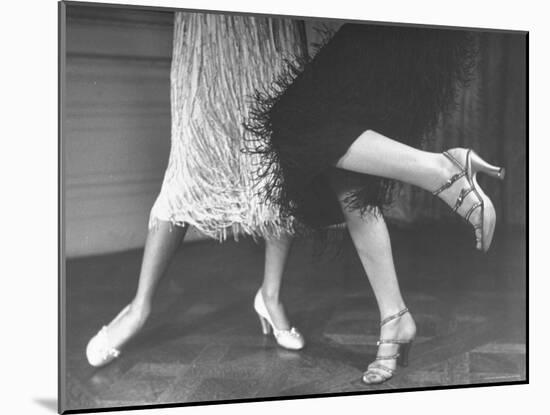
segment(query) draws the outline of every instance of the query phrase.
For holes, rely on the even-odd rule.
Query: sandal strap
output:
[[[464,166],[450,153],[448,151],[444,151],[443,154],[446,157],[458,167],[459,169],[464,170],[465,170]],[[469,155],[470,150],[469,149],[467,155]]]
[[[393,320],[394,320],[400,317],[409,311],[408,308],[405,307],[405,308],[401,310],[397,313],[393,315],[389,316],[385,318],[381,321],[380,326],[382,326]]]
[[[460,169],[460,172],[454,175],[449,179],[439,188],[432,192],[433,195],[438,195],[443,191],[447,189],[455,182],[467,174],[466,168],[451,154],[447,151],[443,151],[443,155],[447,158]]]
[[[484,206],[482,202],[478,202],[473,204],[464,217],[466,220],[467,221],[469,222],[470,217],[476,208]]]
[[[453,208],[452,209],[453,212],[456,212],[460,207],[463,203],[464,200],[466,196],[474,190],[472,186],[468,188],[463,188],[460,193]]]
[[[445,182],[441,187],[431,193],[434,195],[438,195],[442,192],[447,189],[451,186],[458,180],[463,177],[466,176],[466,172],[467,171],[463,170],[462,171],[454,175]]]
[[[406,344],[411,342],[411,340],[403,340],[385,339],[381,339],[377,341],[377,346],[381,345],[382,344]]]
[[[387,373],[391,376],[393,376],[395,371],[392,369],[385,366],[381,364],[375,363],[373,363],[369,365],[366,372],[364,373],[366,374],[373,369],[378,369],[383,371]]]
[[[375,359],[375,361],[382,360],[393,360],[397,359],[400,355],[400,353],[397,353],[393,355],[377,355]]]

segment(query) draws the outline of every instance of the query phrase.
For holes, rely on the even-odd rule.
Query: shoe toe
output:
[[[278,344],[285,348],[293,350],[298,350],[302,349],[305,345],[305,341],[302,335],[293,327],[291,330],[285,332],[278,336],[277,339]]]
[[[117,357],[120,353],[118,350],[114,349],[109,346],[105,327],[90,340],[86,348],[86,355],[88,362],[91,366],[98,367],[105,365],[109,363]]]
[[[362,378],[363,383],[370,385],[373,384],[377,384],[382,383],[383,380],[381,376],[373,374],[374,373],[367,373],[369,374],[364,374]]]
[[[102,348],[99,343],[100,343],[97,334],[89,342],[86,348],[86,355],[88,362],[91,366],[98,367],[102,365],[104,361],[104,353],[102,352]]]
[[[280,339],[278,342],[281,346],[287,349],[294,350],[299,350],[303,348],[304,347],[304,343],[298,340],[294,339]]]

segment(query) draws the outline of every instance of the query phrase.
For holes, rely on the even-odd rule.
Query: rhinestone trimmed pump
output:
[[[472,149],[455,148],[443,152],[443,155],[453,163],[460,171],[454,175],[440,187],[431,193],[441,198],[442,193],[452,188],[457,183],[461,183],[466,185],[461,188],[452,210],[458,214],[468,223],[473,226],[476,240],[476,248],[485,252],[489,249],[492,241],[495,227],[496,215],[494,207],[490,199],[483,191],[479,185],[476,177],[478,172],[482,172],[492,177],[504,180],[505,172],[504,168],[491,165],[478,156]],[[480,213],[478,221],[471,222],[472,215],[476,210]],[[464,163],[460,162],[457,158],[464,158]],[[471,193],[473,197],[468,198],[469,202],[464,203]]]
[[[385,360],[396,360],[396,366],[408,366],[408,357],[414,338],[408,339],[380,339],[377,343],[377,347],[383,344],[393,344],[397,345],[397,349],[395,353],[390,355],[385,355],[377,354],[375,360],[368,367],[362,377],[362,381],[366,384],[371,385],[384,383],[393,377],[395,370],[379,362]],[[381,327],[392,321],[400,318],[405,314],[409,312],[408,308],[404,308],[397,313],[386,318],[381,321],[380,326]]]
[[[305,340],[299,331],[294,327],[292,327],[288,330],[278,330],[273,323],[266,306],[260,289],[257,293],[254,300],[254,308],[260,320],[263,334],[268,335],[272,331],[277,342],[281,347],[292,350],[299,350],[303,348],[305,344]]]

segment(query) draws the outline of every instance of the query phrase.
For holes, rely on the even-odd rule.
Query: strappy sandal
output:
[[[396,366],[408,366],[408,356],[414,339],[408,339],[404,340],[400,339],[381,339],[377,342],[377,346],[384,344],[393,344],[397,345],[396,353],[389,355],[383,355],[377,354],[375,361],[370,364],[362,377],[362,381],[366,384],[371,385],[384,383],[393,377],[395,370],[378,362],[385,360],[396,360]],[[404,308],[399,312],[384,319],[380,322],[380,327],[382,327],[389,322],[399,318],[408,312],[409,312],[408,308]]]
[[[494,207],[488,196],[483,192],[476,179],[477,172],[481,172],[498,179],[504,179],[505,173],[505,168],[494,166],[486,162],[471,149],[466,149],[458,148],[446,151],[442,154],[449,159],[460,171],[454,175],[432,194],[441,197],[442,192],[450,188],[458,181],[462,178],[466,178],[466,186],[461,189],[453,206],[452,210],[458,214],[468,223],[473,226],[476,240],[476,248],[485,252],[489,249],[492,241],[495,227],[496,215]],[[465,162],[463,165],[450,151],[464,153],[465,151]],[[476,210],[480,211],[480,220],[475,222],[470,221],[472,215]],[[465,205],[466,209],[461,209],[466,198],[471,192],[474,197],[470,197],[470,206]]]

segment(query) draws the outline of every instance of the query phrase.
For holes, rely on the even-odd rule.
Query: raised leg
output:
[[[367,130],[357,138],[349,148],[345,155],[338,160],[336,167],[355,172],[374,175],[397,180],[414,185],[431,192],[437,189],[446,180],[456,172],[456,167],[441,153],[426,152],[401,143],[376,132],[372,130]]]
[[[496,219],[493,205],[490,199],[483,191],[476,181],[476,172],[482,172],[499,179],[504,179],[504,169],[490,165],[469,149],[457,148],[449,150],[444,153],[433,153],[419,150],[396,141],[369,129],[356,139],[345,154],[336,162],[336,167],[351,171],[394,179],[417,186],[435,194],[474,227],[476,239],[476,248],[487,252],[491,244]]]

